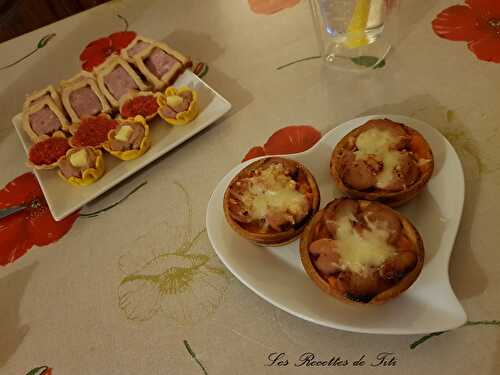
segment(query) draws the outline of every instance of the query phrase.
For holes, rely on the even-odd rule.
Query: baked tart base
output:
[[[223,207],[226,219],[231,228],[242,237],[259,245],[268,246],[276,246],[286,244],[296,238],[303,230],[306,224],[318,209],[320,201],[320,194],[316,181],[310,172],[301,164],[293,160],[276,157],[270,157],[255,161],[246,167],[235,176],[228,186],[225,193]]]
[[[194,120],[198,114],[199,110],[198,103],[198,96],[197,92],[185,86],[178,89],[174,87],[168,87],[165,91],[164,95],[161,95],[157,97],[159,107],[158,109],[158,113],[163,120],[169,124],[174,126],[181,125],[185,125]],[[183,95],[183,93],[190,93],[192,98],[187,109],[183,111],[176,113],[175,118],[166,116],[164,111],[166,109],[173,110],[168,105],[168,97],[178,97]]]
[[[341,139],[333,151],[330,163],[330,170],[338,188],[344,193],[356,199],[377,200],[393,207],[399,206],[414,198],[425,187],[432,175],[434,166],[434,160],[431,148],[420,133],[406,125],[397,123],[387,119],[369,120],[363,125],[353,130]]]
[[[302,263],[308,275],[320,289],[344,302],[359,304],[381,304],[398,296],[413,284],[422,270],[425,254],[422,238],[411,222],[398,212],[378,202],[340,198],[328,203],[326,207],[315,214],[303,232],[300,243],[300,254]]]
[[[140,143],[139,149],[130,149],[132,150],[119,151],[112,149],[110,142],[115,138],[116,134],[116,129],[111,130],[108,134],[108,141],[102,147],[113,156],[125,161],[132,160],[137,158],[141,156],[149,149],[151,145],[150,132],[149,127],[145,120],[142,116],[136,116],[134,119],[120,120],[119,123],[122,124],[132,123],[136,125],[144,127],[144,135]]]

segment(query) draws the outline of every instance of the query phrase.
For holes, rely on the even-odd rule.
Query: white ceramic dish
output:
[[[399,210],[411,220],[420,232],[424,240],[426,255],[424,267],[417,281],[404,294],[381,306],[353,306],[343,303],[321,291],[306,274],[301,263],[297,241],[281,247],[259,247],[244,239],[234,232],[226,222],[223,211],[223,195],[231,179],[242,169],[256,159],[235,166],[219,183],[208,204],[206,222],[209,238],[220,259],[237,278],[254,292],[272,304],[300,318],[325,326],[350,331],[381,334],[421,334],[452,329],[460,326],[466,322],[465,312],[451,289],[448,272],[448,265],[461,217],[464,199],[464,176],[460,161],[454,149],[444,137],[432,127],[420,121],[402,116],[381,115],[357,118],[340,125],[329,132],[312,148],[306,152],[285,156],[302,163],[311,170],[319,185],[321,194],[321,207],[341,194],[335,187],[329,168],[330,157],[336,143],[351,130],[374,118],[388,118],[408,125],[418,130],[429,142],[434,153],[435,163],[434,174],[427,187],[419,196]]]
[[[184,126],[170,126],[157,116],[150,124],[152,145],[150,149],[140,158],[126,162],[118,160],[110,155],[105,156],[106,174],[94,184],[84,187],[74,187],[64,182],[57,174],[55,170],[34,171],[42,189],[53,217],[57,220],[61,220],[150,163],[190,138],[214,122],[230,110],[231,104],[203,81],[187,69],[175,82],[175,87],[187,86],[197,91],[199,100],[200,112],[194,121]],[[27,154],[32,142],[22,128],[22,115],[18,114],[12,120],[25,151]]]

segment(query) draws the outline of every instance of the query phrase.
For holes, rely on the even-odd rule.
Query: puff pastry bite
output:
[[[396,211],[387,206],[377,202],[340,198],[331,202],[314,216],[304,231],[300,243],[301,260],[308,275],[323,291],[345,302],[353,302],[367,304],[378,304],[383,303],[397,296],[410,287],[420,274],[424,261],[424,247],[420,234],[408,220]]]
[[[28,160],[27,165],[32,168],[37,169],[52,169],[57,167],[59,159],[64,156],[71,147],[69,144],[68,139],[64,137],[52,137],[33,144],[30,148],[28,154]]]
[[[58,163],[59,167],[59,176],[65,181],[74,186],[84,186],[92,184],[100,178],[104,173],[105,168],[103,156],[100,150],[89,147],[82,147],[69,149],[64,157],[60,159]]]
[[[153,40],[138,35],[126,48],[122,49],[121,54],[122,58],[123,58],[129,62],[134,63],[134,58],[141,52],[147,48],[155,43]]]
[[[33,142],[37,142],[44,139],[54,136],[59,137],[66,136],[64,132],[68,130],[68,122],[61,104],[59,96],[52,86],[49,86],[32,94],[27,97],[23,106],[23,128]]]
[[[69,115],[72,122],[77,124],[82,118],[96,115],[100,113],[110,113],[112,109],[98,86],[95,77],[91,74],[87,72],[81,72],[70,79],[61,81],[60,85],[60,89],[63,105]]]
[[[371,120],[348,134],[337,144],[333,152],[330,165],[332,174],[339,189],[350,196],[358,199],[377,200],[394,207],[401,205],[415,197],[425,186],[432,176],[434,161],[431,148],[421,134],[406,125],[397,123],[387,119]]]
[[[121,118],[133,118],[139,115],[143,117],[147,120],[151,120],[157,115],[159,106],[158,102],[158,98],[161,93],[131,91],[120,99],[120,107],[119,107]]]
[[[71,137],[69,142],[72,147],[89,147],[100,148],[107,140],[107,136],[110,131],[118,126],[118,122],[105,113],[98,116],[85,117],[76,127],[72,127],[73,137]]]
[[[142,116],[136,116],[136,118],[121,120],[116,128],[110,131],[107,136],[108,140],[104,145],[104,149],[114,156],[122,160],[130,160],[138,158],[148,150],[151,144],[150,138],[149,127]]]
[[[230,183],[224,195],[224,211],[227,222],[241,236],[258,244],[265,245],[279,245],[289,242],[301,233],[308,221],[318,209],[320,200],[319,189],[313,176],[303,165],[293,160],[276,157],[270,157],[253,162],[236,175]]]
[[[170,87],[166,89],[165,94],[158,97],[158,102],[159,106],[158,113],[163,120],[172,125],[183,125],[192,121],[198,115],[198,96],[196,92],[187,87],[182,87],[178,89],[174,87]]]
[[[129,63],[117,55],[111,55],[105,62],[96,68],[94,72],[97,78],[98,85],[113,108],[119,108],[119,100],[131,90],[146,91],[148,86],[134,70]]]
[[[154,42],[143,49],[134,56],[133,60],[140,71],[153,86],[156,91],[161,90],[167,85],[173,83],[176,79],[187,67],[192,65],[191,60],[166,44],[159,42]]]

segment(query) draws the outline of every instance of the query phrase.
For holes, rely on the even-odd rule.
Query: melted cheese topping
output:
[[[357,160],[358,159],[365,159],[369,156],[374,156],[379,161],[383,162],[383,169],[377,176],[377,181],[375,186],[379,188],[383,188],[388,186],[394,178],[394,168],[398,165],[400,158],[400,152],[396,150],[391,150],[390,147],[397,143],[399,139],[389,132],[375,128],[370,128],[370,129],[362,133],[357,137],[356,144],[358,150],[354,153]]]
[[[296,190],[296,182],[291,178],[284,174],[285,170],[282,164],[274,164],[269,167],[261,171],[261,174],[250,178],[248,181],[248,188],[244,193],[242,197],[242,202],[249,213],[250,217],[254,220],[264,219],[269,212],[298,214],[308,203],[305,195]]]
[[[336,240],[337,244],[337,252],[340,256],[340,267],[343,269],[348,269],[355,273],[362,274],[372,267],[379,267],[396,252],[395,248],[388,244],[387,240],[389,236],[388,231],[368,221],[368,229],[364,229],[360,235],[353,227],[352,222],[356,220],[354,217],[345,216],[336,222],[337,224]]]

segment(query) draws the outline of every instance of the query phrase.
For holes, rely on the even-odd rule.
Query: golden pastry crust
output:
[[[53,85],[48,85],[48,86],[40,90],[34,92],[27,96],[23,105],[23,110],[27,109],[35,102],[45,96],[48,96],[58,107],[62,109],[62,105],[60,97]]]
[[[107,75],[113,72],[115,68],[119,67],[123,68],[130,78],[133,80],[139,91],[147,91],[149,87],[134,70],[128,62],[117,55],[111,55],[105,62],[99,66],[94,70],[99,88],[113,108],[119,108],[119,98],[115,98],[108,88],[105,82]]]
[[[308,169],[298,162],[288,159],[276,157],[271,157],[258,160],[247,166],[233,178],[225,192],[223,206],[226,219],[233,230],[241,236],[259,245],[272,246],[282,245],[295,239],[303,230],[306,224],[318,209],[320,201],[320,193],[316,181]],[[252,188],[252,179],[261,177],[274,167],[274,181],[281,179],[280,184],[284,183],[289,185],[282,185],[276,190],[272,185],[269,189],[279,195],[281,186],[288,186],[289,189],[284,208],[279,209],[268,203],[262,216],[254,218],[243,197],[246,191],[250,192]],[[299,199],[297,209],[291,209],[291,199]],[[294,198],[290,197],[290,191]]]
[[[108,140],[103,146],[104,149],[112,155],[122,160],[126,161],[135,159],[141,156],[150,148],[151,144],[150,132],[149,127],[145,120],[142,116],[137,116],[133,119],[119,120],[119,125],[117,128],[122,124],[134,123],[134,124],[142,126],[144,129],[144,135],[140,143],[139,149],[134,149],[123,151],[117,151],[112,149],[110,143],[114,138],[116,133],[116,129],[111,130],[108,134]]]
[[[371,120],[352,131],[342,138],[333,151],[330,163],[330,170],[338,188],[344,193],[353,198],[380,201],[392,207],[397,207],[409,201],[425,188],[432,175],[434,166],[434,160],[431,148],[421,134],[415,130],[403,124],[396,123],[387,119]],[[354,154],[358,152],[357,143],[358,137],[368,131],[373,131],[374,128],[394,135],[395,139],[400,139],[391,148],[392,152],[399,152],[400,160],[393,172],[395,183],[386,188],[376,187],[377,179],[384,170],[384,163],[379,160],[377,155],[371,155],[367,158],[358,161]]]
[[[166,86],[172,84],[176,80],[178,76],[184,72],[185,68],[192,65],[191,59],[183,55],[166,44],[161,42],[153,42],[147,47],[132,58],[132,60],[137,67],[146,78],[153,86],[154,90],[158,91],[163,89]],[[145,62],[157,48],[177,60],[173,66],[164,74],[160,77],[158,77],[146,66]]]
[[[164,95],[160,95],[157,99],[159,107],[158,113],[163,120],[169,124],[175,126],[180,125],[184,125],[192,121],[197,116],[199,111],[198,100],[198,96],[197,92],[185,86],[181,87],[178,89],[172,86],[166,89]],[[192,94],[192,99],[187,110],[177,113],[175,118],[165,116],[162,112],[163,107],[167,106],[167,97],[169,96],[178,95],[184,92],[188,92]]]
[[[134,57],[139,53],[131,54],[131,53],[138,44],[143,43],[147,45],[151,45],[155,43],[155,41],[139,35],[137,35],[135,39],[125,48],[121,50],[121,57],[127,61],[135,64]],[[143,47],[148,49],[148,46]]]
[[[29,105],[26,105],[23,111],[22,122],[23,128],[30,138],[34,143],[53,137],[66,137],[66,132],[69,131],[69,125],[66,117],[63,111],[50,96],[42,96],[37,99],[31,101]],[[51,135],[43,134],[37,134],[30,123],[30,116],[44,109],[45,107],[49,108],[51,112],[55,115],[60,124],[60,128],[52,133]]]
[[[101,91],[94,76],[90,73],[82,71],[70,79],[61,81],[60,84],[60,91],[63,105],[69,115],[72,122],[76,123],[80,122],[80,118],[71,104],[70,97],[71,93],[77,90],[88,86],[97,97],[101,106],[99,113],[111,113],[112,109],[104,95]]]
[[[104,160],[103,155],[101,150],[90,147],[84,147],[84,149],[89,149],[93,152],[96,157],[95,166],[84,170],[81,173],[81,177],[76,177],[72,176],[68,178],[59,170],[58,174],[63,180],[71,185],[76,186],[87,186],[94,183],[104,175],[105,169]],[[76,152],[82,148],[73,148],[68,150],[65,157],[64,157],[59,160],[59,165],[63,159],[67,159],[72,153]]]
[[[396,297],[409,288],[418,277],[423,267],[425,254],[424,245],[420,234],[407,218],[389,207],[377,202],[339,198],[329,203],[321,210],[315,214],[303,232],[300,242],[300,254],[302,263],[307,274],[323,291],[347,303],[364,304],[381,304]],[[370,225],[368,218],[372,219],[377,213],[385,223],[388,233],[387,241],[391,243],[396,252],[375,268],[369,268],[369,274],[358,274],[347,268],[338,266],[335,262],[341,263],[342,255],[335,253],[337,246],[342,246],[335,228],[338,228],[338,217],[346,214],[346,204],[359,208],[354,219],[359,220],[353,227],[353,231],[360,233],[360,237],[364,237],[366,224]],[[321,263],[320,258],[325,253],[327,262]],[[362,211],[373,216],[361,216]]]

